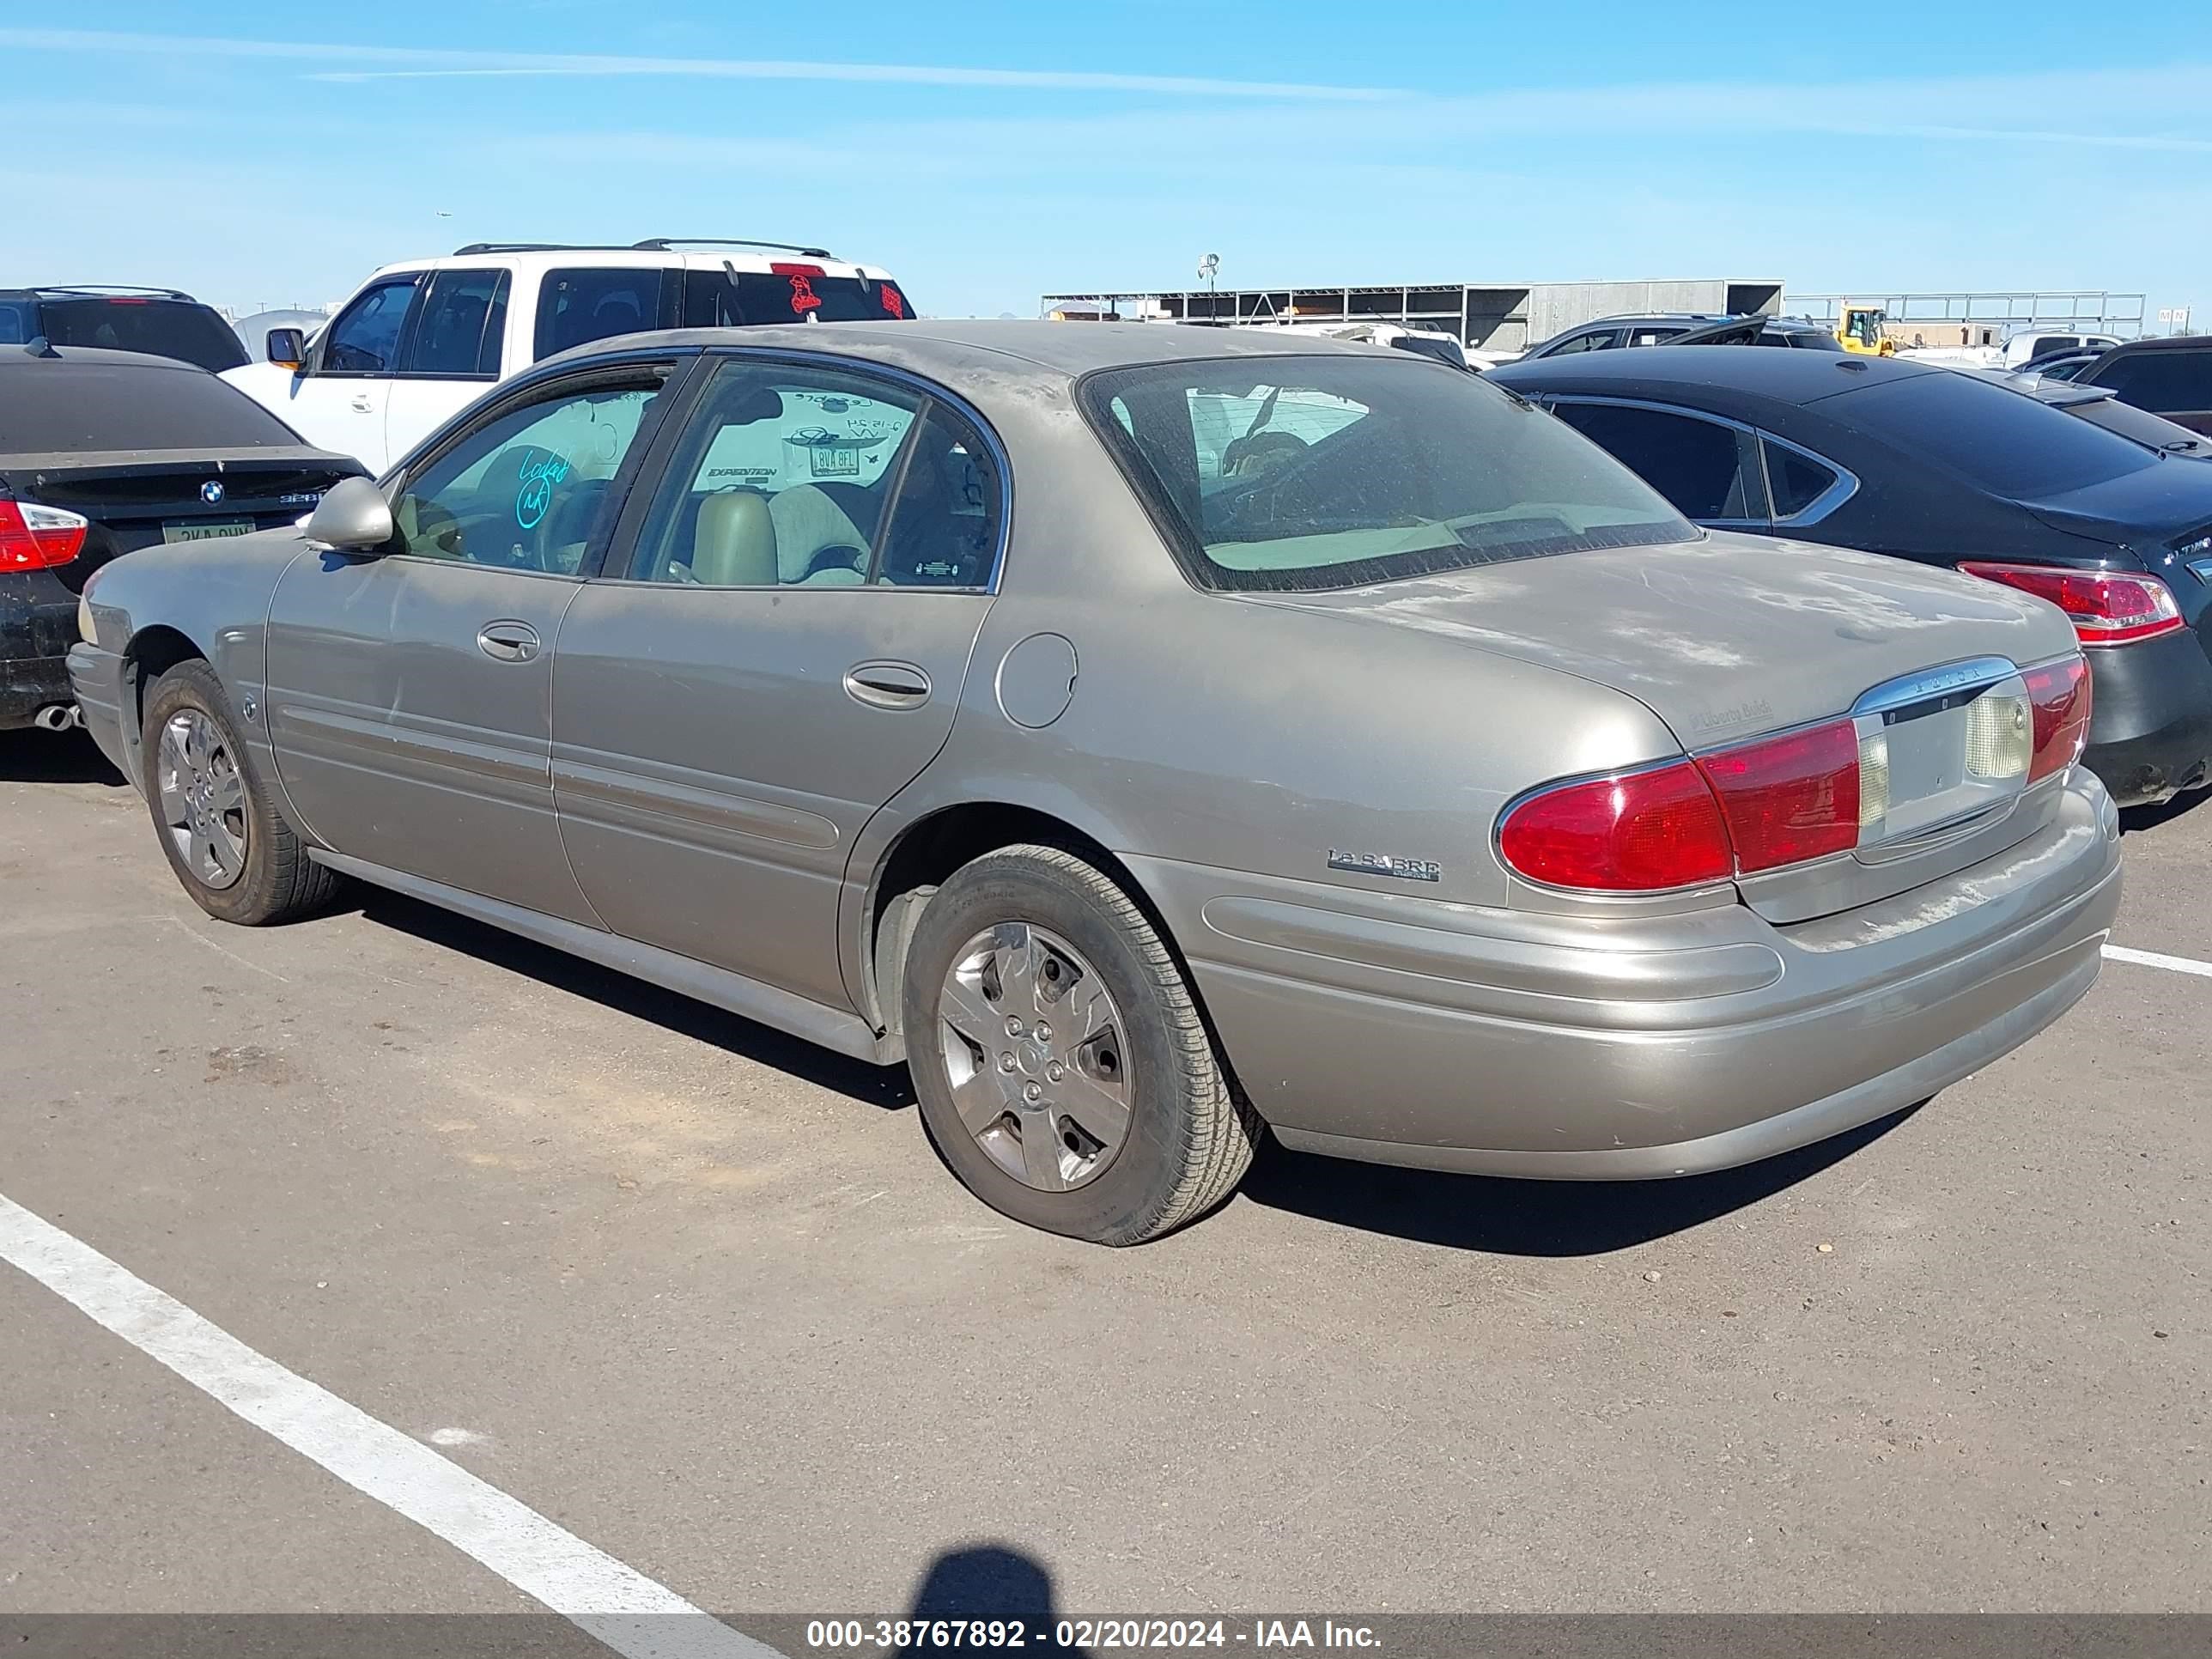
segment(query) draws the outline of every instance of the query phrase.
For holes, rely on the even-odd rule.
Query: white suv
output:
[[[272,330],[262,343],[269,360],[228,371],[222,376],[283,419],[312,445],[356,457],[379,475],[491,386],[566,348],[611,336],[665,327],[902,319],[913,314],[902,291],[885,270],[839,261],[820,248],[756,242],[656,239],[626,247],[472,243],[448,257],[407,262],[379,269],[310,340],[289,329]]]

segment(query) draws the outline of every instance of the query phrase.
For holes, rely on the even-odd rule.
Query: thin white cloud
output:
[[[553,54],[179,36],[124,32],[0,28],[0,48],[175,58],[186,57],[344,65],[308,71],[307,79],[347,82],[460,76],[655,76],[905,84],[971,88],[1132,93],[1184,96],[1368,102],[1403,95],[1382,88],[1087,71],[998,69],[960,66],[590,54]]]

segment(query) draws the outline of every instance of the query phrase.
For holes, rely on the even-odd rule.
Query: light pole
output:
[[[1207,283],[1209,320],[1218,321],[1216,283],[1221,257],[1217,253],[1209,252],[1202,255],[1198,265],[1198,273]]]

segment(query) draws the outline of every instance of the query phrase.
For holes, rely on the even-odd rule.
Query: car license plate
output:
[[[163,526],[163,540],[168,544],[241,536],[252,532],[257,527],[252,520],[204,520],[201,521],[166,521]]]

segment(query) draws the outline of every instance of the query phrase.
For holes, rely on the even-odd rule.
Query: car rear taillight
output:
[[[85,542],[89,521],[78,514],[36,503],[0,501],[0,571],[21,571],[67,565],[79,555]]]
[[[1564,783],[1528,796],[1505,814],[1498,831],[1499,851],[1508,866],[1531,880],[1556,886],[1615,892],[1655,891],[1726,880],[1733,870],[1733,856],[1718,804],[1695,763],[1687,759],[1626,775]]]
[[[1739,873],[1751,873],[1847,850],[1856,844],[1861,827],[1861,741],[1852,720],[1829,724],[1707,754],[1698,763],[1721,805]]]
[[[2066,769],[2079,757],[2086,743],[2092,710],[2092,682],[2085,659],[2078,656],[2027,671],[2023,674],[2033,710],[2033,750],[2027,781],[2032,783]]]
[[[2185,624],[2171,590],[2156,577],[2037,565],[1969,562],[1958,566],[1962,572],[2015,587],[2057,605],[2068,616],[2084,646],[2108,646],[2132,642],[2179,630]]]

